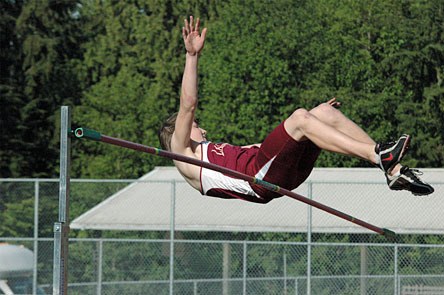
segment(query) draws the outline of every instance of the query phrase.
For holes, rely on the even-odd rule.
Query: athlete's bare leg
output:
[[[362,142],[371,144],[376,145],[375,141],[361,128],[337,109],[341,104],[334,98],[325,103],[320,105],[309,111],[311,114],[315,115],[318,119],[354,139]],[[400,170],[402,166],[398,163],[390,172],[390,175],[394,175]]]
[[[374,149],[376,144],[373,139],[356,124],[334,107],[335,104],[334,99],[326,103],[324,103],[309,111],[302,109],[297,110],[286,120],[284,125],[287,131],[295,140],[302,141],[308,138],[318,146],[323,149],[334,152],[358,157],[366,160],[376,165],[376,159]],[[401,166],[398,163],[390,173],[391,174],[398,172]]]
[[[368,161],[376,164],[374,153],[374,149],[375,145],[367,142],[359,141],[340,131],[334,127],[321,121],[318,117],[312,114],[308,111],[304,109],[298,109],[285,121],[284,126],[287,132],[297,141],[303,141],[308,138],[310,140],[322,149],[333,152],[359,157]]]
[[[331,126],[345,134],[354,139],[362,142],[371,144],[376,145],[376,142],[361,128],[337,109],[341,104],[334,98],[325,103],[323,103],[312,109],[309,112],[315,116],[320,120],[325,123]]]

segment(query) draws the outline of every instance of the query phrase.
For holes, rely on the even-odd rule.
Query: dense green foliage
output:
[[[310,1],[172,1],[51,1],[47,0],[13,1],[1,1],[1,122],[0,177],[52,177],[57,175],[59,110],[61,105],[73,105],[73,123],[98,130],[105,134],[151,145],[158,146],[156,133],[162,119],[178,109],[178,98],[184,61],[184,52],[180,30],[184,18],[191,14],[202,18],[202,25],[208,28],[206,47],[203,51],[200,64],[200,120],[212,140],[246,144],[261,141],[269,130],[298,107],[309,108],[336,95],[343,103],[343,112],[357,122],[376,140],[392,139],[405,132],[414,135],[413,148],[406,160],[409,165],[423,167],[442,167],[444,162],[444,89],[442,84],[444,69],[444,3],[440,1],[345,1],[319,0],[315,5]],[[91,142],[74,142],[72,172],[73,177],[131,178],[140,176],[157,165],[171,164],[166,160]],[[317,166],[353,167],[367,165],[361,161],[323,152]]]
[[[58,150],[58,133],[57,129],[58,111],[61,104],[75,105],[80,103],[80,97],[83,91],[79,87],[77,79],[70,62],[79,56],[78,47],[82,38],[78,33],[78,20],[72,16],[76,6],[74,1],[33,1],[1,1],[1,41],[2,45],[0,90],[1,96],[1,122],[0,177],[14,177],[33,176],[42,177],[55,175],[57,166]]]

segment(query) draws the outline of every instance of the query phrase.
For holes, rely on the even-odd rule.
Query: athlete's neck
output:
[[[199,160],[201,157],[201,144],[202,143],[198,142],[191,140],[191,147],[193,152]]]

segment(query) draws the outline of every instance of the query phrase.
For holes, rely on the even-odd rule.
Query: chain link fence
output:
[[[233,294],[354,294],[365,295],[376,294],[425,295],[444,294],[444,237],[435,235],[405,235],[402,243],[386,243],[374,235],[364,234],[281,233],[211,232],[201,231],[175,232],[172,239],[168,231],[121,231],[71,230],[70,237],[68,267],[68,294],[220,294],[224,295]],[[34,267],[29,275],[29,287],[22,294],[38,293],[40,289],[47,294],[52,294],[53,264],[53,227],[58,215],[58,180],[46,179],[2,179],[0,183],[0,242],[24,246],[35,253]],[[71,180],[70,220],[90,209],[134,181],[93,181]],[[438,194],[444,190],[444,184],[439,183],[434,186]]]

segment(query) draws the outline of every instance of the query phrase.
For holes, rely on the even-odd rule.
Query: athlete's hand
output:
[[[193,16],[190,16],[190,20],[184,19],[184,27],[182,27],[182,35],[184,42],[186,50],[190,55],[195,55],[200,53],[204,46],[205,38],[207,29],[205,27],[200,34],[199,32],[200,28],[200,20],[198,17],[194,25],[194,20]]]
[[[335,108],[339,108],[341,107],[341,103],[335,100],[337,99],[334,96],[333,98],[327,101],[327,103]]]

